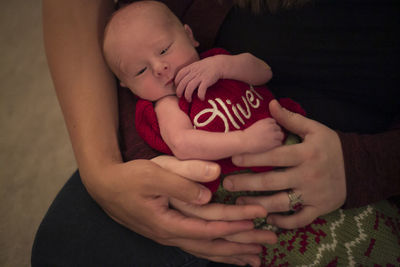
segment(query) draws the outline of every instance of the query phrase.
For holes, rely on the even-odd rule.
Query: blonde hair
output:
[[[313,0],[234,0],[234,3],[240,7],[250,7],[253,12],[255,13],[259,13],[264,10],[268,10],[271,12],[275,12],[279,10],[280,9],[288,9],[292,8],[301,7],[305,5],[307,3],[311,2]]]

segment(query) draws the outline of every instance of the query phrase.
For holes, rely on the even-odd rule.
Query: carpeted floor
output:
[[[58,191],[72,173],[76,167],[64,122],[55,94],[48,70],[42,42],[41,7],[41,0],[24,1],[22,0],[0,1],[0,123],[1,127],[0,136],[0,266],[30,266],[30,252],[35,232],[48,207]]]

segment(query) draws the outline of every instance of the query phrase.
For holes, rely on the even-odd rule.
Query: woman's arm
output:
[[[359,134],[338,132],[341,141],[345,166],[346,180],[346,200],[344,208],[353,208],[363,206],[384,199],[394,196],[400,196],[400,129],[394,129],[379,134],[363,135]]]
[[[246,129],[226,132],[214,132],[194,129],[189,117],[179,107],[178,102],[178,98],[174,96],[169,96],[159,100],[156,104],[155,109],[162,137],[177,158],[182,159],[190,159],[217,160],[239,154],[246,153],[254,153],[268,150],[277,146],[281,145],[284,136],[282,130],[273,119],[269,118],[258,121]]]
[[[99,186],[105,186],[106,181],[98,180],[103,176],[97,175],[103,166],[122,162],[118,144],[118,123],[116,85],[115,79],[107,67],[102,56],[101,46],[104,26],[107,19],[113,11],[113,1],[102,0],[92,1],[85,3],[76,0],[68,1],[61,1],[43,0],[43,18],[44,40],[47,57],[54,84],[67,126],[78,165],[84,181],[93,196],[97,197]]]

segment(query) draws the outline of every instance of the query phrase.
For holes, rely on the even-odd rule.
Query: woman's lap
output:
[[[46,214],[37,232],[32,252],[32,266],[163,266],[207,266],[208,262],[197,258],[174,247],[163,246],[131,231],[111,220],[89,195],[82,183],[77,171],[68,181],[59,193]],[[366,232],[377,231],[381,233],[373,237],[366,238],[363,251],[369,251],[370,240],[376,240],[377,247],[383,247],[386,243],[390,245],[381,256],[375,254],[375,261],[391,262],[395,259],[389,259],[391,248],[398,240],[398,228],[391,224],[384,223],[384,221],[398,222],[399,214],[393,214],[394,208],[382,203],[371,206],[370,223],[363,222]],[[271,246],[268,250],[281,250],[280,246],[285,236],[291,239],[290,231],[280,237],[281,241],[277,245],[278,247]],[[344,211],[348,215],[353,214],[364,213],[369,209],[365,208]],[[326,216],[326,226],[338,220],[333,213]],[[321,236],[321,243],[327,243],[322,239],[329,239],[329,229],[326,235]],[[379,218],[383,221],[379,225],[380,229],[376,229],[376,222],[375,218]],[[336,253],[329,253],[322,258],[328,260]],[[324,227],[323,224],[313,224],[309,227]],[[343,242],[349,241],[346,237],[337,248],[343,247]],[[296,253],[290,253],[286,256],[294,257]],[[347,232],[339,231],[335,236],[339,237],[341,233]],[[302,262],[295,258],[294,262]],[[292,233],[297,237],[296,231]],[[365,255],[354,252],[360,256]],[[371,255],[376,252],[371,250]],[[347,216],[351,220],[353,216]],[[363,216],[364,220],[369,217]],[[267,256],[264,260],[269,261]],[[304,259],[304,254],[300,257]],[[354,231],[356,235],[358,231]]]
[[[207,261],[198,259],[174,247],[163,246],[129,230],[113,221],[105,213],[89,195],[82,183],[78,170],[68,181],[59,193],[50,207],[41,224],[36,235],[32,251],[32,266],[151,266],[207,266]]]

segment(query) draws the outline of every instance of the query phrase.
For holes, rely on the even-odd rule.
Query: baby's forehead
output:
[[[165,5],[159,2],[153,1],[139,1],[129,5],[121,10],[115,16],[116,21],[117,19],[117,24],[124,25],[131,25],[136,23],[153,21],[156,22],[171,23],[172,21],[179,20]]]
[[[153,1],[140,1],[123,8],[116,12],[110,20],[106,32],[106,40],[105,51],[108,55],[111,62],[117,61],[121,62],[121,57],[125,56],[126,46],[132,45],[140,39],[140,43],[156,42],[155,38],[145,38],[150,35],[154,37],[154,34],[147,35],[147,33],[155,33],[159,34],[159,37],[172,34],[174,28],[182,25],[176,17],[167,7],[162,4],[153,3]],[[148,2],[145,4],[138,4],[142,2]]]

